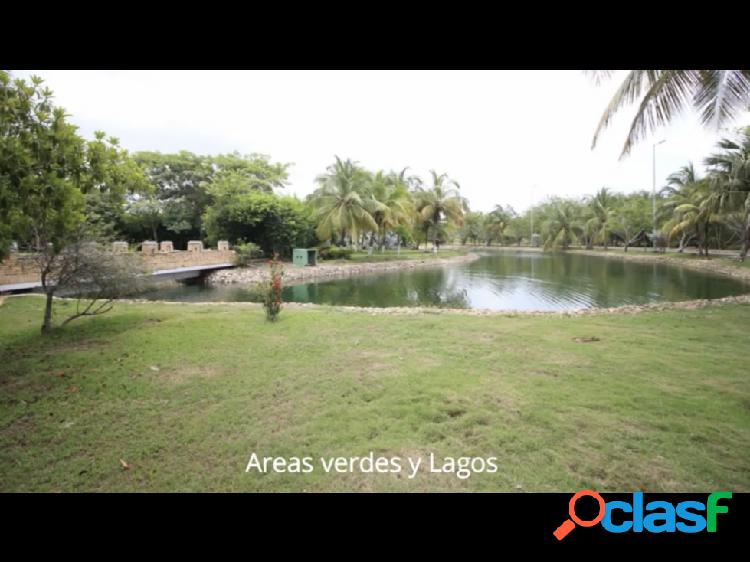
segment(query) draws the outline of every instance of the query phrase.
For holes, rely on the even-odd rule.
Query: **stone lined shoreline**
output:
[[[679,267],[684,267],[699,271],[727,276],[746,282],[750,282],[750,268],[746,268],[739,266],[732,266],[720,263],[715,259],[696,259],[672,257],[668,254],[645,255],[643,254],[631,254],[620,251],[616,252],[608,251],[608,252],[592,250],[576,250],[575,253],[600,257],[606,257],[612,259],[622,259],[640,263],[651,263],[662,264]],[[721,255],[714,258],[727,258],[727,256]]]
[[[704,299],[602,308],[587,308],[559,311],[464,309],[429,307],[373,307],[339,306],[288,302],[283,304],[283,308],[294,310],[332,310],[347,313],[360,313],[374,315],[456,314],[474,316],[494,316],[509,317],[528,316],[569,317],[616,314],[632,314],[673,310],[694,310],[717,305],[739,305],[750,304],[750,293],[716,299]],[[285,268],[285,284],[305,283],[312,280],[364,275],[393,270],[440,266],[461,263],[468,263],[480,258],[478,254],[470,253],[462,256],[420,260],[403,260],[388,262],[357,264],[326,264],[313,267]],[[714,260],[695,260],[671,257],[663,254],[651,255],[619,253],[615,251],[572,250],[577,253],[614,259],[618,258],[645,263],[659,263],[724,275],[750,283],[750,268],[734,267],[719,263]],[[212,274],[214,284],[253,283],[262,280],[267,271],[263,264],[254,267],[219,271]],[[204,302],[158,301],[142,299],[119,299],[119,302],[147,304],[167,304],[197,306],[226,306],[237,308],[261,309],[261,303],[247,302]],[[499,251],[516,252],[541,251],[535,248],[495,248]],[[11,298],[23,297],[28,295],[15,295]]]
[[[436,315],[453,314],[475,316],[522,317],[531,316],[556,317],[569,317],[618,314],[633,314],[674,310],[695,310],[711,306],[739,305],[750,304],[750,294],[714,299],[703,299],[684,301],[656,303],[605,308],[591,308],[557,311],[537,310],[520,310],[466,309],[427,307],[364,307],[288,302],[283,303],[282,309],[332,311],[347,313],[360,313],[374,315],[408,315],[431,314]],[[159,301],[143,299],[119,299],[116,302],[138,304],[158,304],[203,307],[225,307],[262,310],[262,303],[253,302],[209,301],[203,302],[181,301]],[[6,298],[15,298],[44,297],[38,294],[24,294],[20,295],[12,295]],[[57,300],[75,300],[58,296]]]
[[[301,284],[324,279],[334,279],[373,274],[390,271],[405,270],[468,263],[477,260],[480,256],[474,253],[468,253],[464,255],[441,258],[429,258],[367,263],[324,263],[314,266],[297,267],[284,264],[284,285],[290,285]],[[211,286],[219,286],[233,284],[251,285],[266,280],[268,273],[268,266],[264,263],[241,268],[220,270],[212,273],[206,279],[207,284]]]
[[[585,308],[565,311],[529,310],[456,309],[431,307],[366,307],[321,305],[313,303],[284,303],[284,307],[291,309],[313,309],[332,310],[350,313],[364,313],[376,315],[457,314],[475,316],[528,316],[571,317],[587,315],[630,314],[670,310],[693,310],[716,305],[750,304],[750,293],[716,299],[704,299],[602,308]],[[316,268],[294,268],[298,273],[294,278],[295,283],[303,283],[316,278],[344,277],[355,274],[362,275],[382,271],[413,268],[428,265],[444,265],[479,260],[479,255],[471,253],[466,256],[432,260],[419,260],[328,266],[323,265]],[[663,264],[727,276],[750,283],[750,268],[734,267],[712,260],[678,258],[663,254],[647,255],[622,252],[614,249],[610,251],[577,249],[573,253],[613,259],[621,259],[635,262]],[[491,247],[490,250],[505,252],[542,252],[539,248]],[[255,274],[254,281],[260,280],[264,271],[258,270]],[[218,276],[233,271],[226,270],[213,274]],[[243,303],[255,307],[260,307],[259,303]],[[318,269],[314,273],[308,270]],[[329,271],[320,271],[329,268]]]

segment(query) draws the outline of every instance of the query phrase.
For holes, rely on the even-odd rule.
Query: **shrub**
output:
[[[204,217],[204,226],[208,240],[212,244],[219,240],[239,241],[244,240],[252,240],[269,256],[276,252],[290,256],[293,248],[306,248],[317,243],[314,233],[315,223],[308,208],[300,201],[292,197],[279,197],[274,193],[253,192],[220,197],[207,208]]]
[[[351,259],[354,250],[350,248],[346,248],[331,246],[332,247],[324,248],[320,249],[319,254],[320,258],[324,260],[344,259],[347,260]]]
[[[267,321],[276,321],[281,309],[282,301],[282,287],[283,267],[282,263],[278,260],[279,254],[275,253],[273,259],[268,262],[270,271],[269,280],[263,284],[262,290],[263,304],[266,314]]]
[[[258,245],[251,242],[241,243],[234,248],[236,256],[235,257],[235,265],[242,267],[250,264],[251,260],[263,257],[263,252]]]

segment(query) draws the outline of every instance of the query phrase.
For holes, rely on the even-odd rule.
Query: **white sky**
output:
[[[589,150],[593,131],[622,74],[599,86],[579,71],[48,71],[14,71],[13,76],[41,75],[86,139],[98,128],[120,139],[122,146],[132,151],[149,150],[173,153],[182,149],[205,155],[234,151],[268,153],[274,161],[292,162],[289,191],[303,197],[315,188],[313,180],[337,155],[354,159],[369,169],[399,170],[406,166],[427,180],[431,167],[459,181],[474,210],[490,211],[496,203],[509,204],[520,211],[550,195],[583,195],[605,186],[621,191],[652,188],[651,146],[655,140],[668,139],[657,148],[657,188],[664,184],[665,177],[691,159],[699,165],[725,131],[705,131],[692,113],[640,143],[626,160],[617,161],[633,111],[623,111],[601,138],[596,150]],[[733,125],[750,123],[747,113]]]

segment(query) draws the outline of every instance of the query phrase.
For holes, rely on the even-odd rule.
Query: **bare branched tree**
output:
[[[103,242],[87,238],[82,230],[72,242],[57,252],[50,243],[38,248],[36,259],[40,272],[42,287],[46,297],[46,304],[42,332],[47,334],[52,328],[53,299],[55,295],[77,299],[75,313],[64,320],[61,325],[63,326],[80,317],[103,314],[111,310],[117,298],[143,290],[149,282],[145,268],[137,255],[112,253]]]

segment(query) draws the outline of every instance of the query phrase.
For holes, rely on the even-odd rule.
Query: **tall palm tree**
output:
[[[722,208],[738,210],[742,219],[742,245],[739,256],[741,262],[746,259],[750,245],[750,126],[739,131],[738,139],[723,139],[717,144],[723,151],[712,155],[705,159],[705,163],[708,167],[713,186],[720,194]]]
[[[546,249],[560,248],[564,250],[568,249],[571,243],[575,243],[583,231],[583,228],[578,219],[578,209],[570,201],[558,201],[552,207],[550,216],[543,225],[543,231],[545,236],[544,247]]]
[[[338,234],[344,240],[348,235],[352,246],[356,247],[359,233],[364,230],[377,230],[378,226],[368,210],[362,195],[367,183],[367,174],[355,163],[348,159],[343,162],[337,155],[335,163],[328,167],[326,174],[319,175],[316,179],[320,186],[310,197],[310,202],[315,211],[318,222],[316,233],[321,240],[327,240]]]
[[[388,230],[402,224],[407,224],[412,214],[412,203],[402,171],[399,175],[393,173],[386,175],[380,170],[371,178],[370,189],[370,197],[366,201],[366,205],[377,226],[378,242],[382,251],[385,244],[385,237]]]
[[[439,236],[444,230],[448,222],[460,227],[463,223],[464,213],[469,211],[468,201],[460,195],[460,185],[455,181],[448,178],[447,174],[438,174],[431,169],[432,181],[432,186],[429,190],[420,187],[415,191],[416,207],[421,226],[427,239],[432,234],[433,249],[437,250]]]
[[[661,194],[667,196],[666,202],[662,206],[660,214],[662,218],[666,218],[665,229],[668,235],[680,221],[680,217],[676,212],[677,207],[694,203],[694,194],[700,187],[701,178],[696,173],[693,163],[689,163],[667,177],[667,185],[661,190]],[[680,240],[678,251],[681,254],[689,241],[698,236],[695,224],[685,224],[680,231]]]
[[[674,219],[665,225],[668,230],[668,238],[683,234],[685,231],[697,233],[699,255],[709,257],[708,238],[708,231],[710,224],[722,222],[718,212],[721,207],[722,195],[716,189],[712,189],[711,181],[705,178],[693,184],[689,184],[684,193],[687,202],[680,204],[674,208]]]
[[[630,153],[633,146],[657,127],[669,123],[676,114],[687,107],[691,107],[698,111],[703,124],[717,127],[732,120],[738,111],[750,109],[750,70],[630,70],[603,113],[595,132],[592,143],[592,149],[596,146],[600,133],[608,127],[614,115],[625,106],[637,102],[638,109],[630,127],[620,158]],[[613,71],[590,71],[597,81],[610,77]]]
[[[612,207],[614,200],[607,187],[602,187],[594,196],[591,200],[589,205],[593,216],[587,221],[586,225],[591,237],[591,242],[600,242],[606,252],[614,225],[616,213]]]
[[[484,228],[486,233],[487,246],[491,245],[492,240],[500,240],[502,246],[502,239],[505,231],[509,225],[513,215],[511,207],[507,210],[501,205],[496,205],[495,209],[487,215]]]

